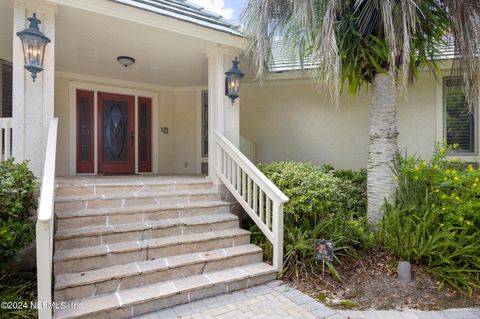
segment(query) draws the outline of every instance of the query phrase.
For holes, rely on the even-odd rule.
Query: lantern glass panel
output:
[[[237,58],[236,58],[232,61],[233,65],[232,68],[226,72],[225,73],[226,77],[225,84],[225,92],[230,98],[233,104],[235,99],[239,97],[240,83],[241,80],[244,75],[238,67],[239,62]]]
[[[239,90],[240,79],[238,76],[234,75],[233,75],[229,77],[228,77],[227,81],[228,89],[228,95],[231,96],[238,96]]]
[[[25,59],[25,64],[30,65],[43,66],[43,59],[44,55],[45,45],[44,43],[40,41],[27,38],[28,39],[24,39],[23,43],[23,47]]]

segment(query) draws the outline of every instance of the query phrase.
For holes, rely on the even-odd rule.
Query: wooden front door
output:
[[[131,174],[135,173],[135,139],[134,96],[129,96],[116,94],[104,93],[98,92],[98,99],[98,173],[103,174]]]

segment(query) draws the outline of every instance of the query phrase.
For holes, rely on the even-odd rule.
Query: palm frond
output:
[[[335,25],[338,21],[338,18],[341,11],[341,0],[332,0],[327,2],[323,10],[321,18],[322,23],[321,28],[314,39],[313,53],[312,58],[321,61],[316,73],[314,73],[317,79],[330,86],[333,99],[338,105],[338,98],[340,94],[340,79],[341,65],[339,48]]]
[[[454,66],[463,75],[467,97],[472,109],[480,97],[480,1],[475,0],[275,0],[250,0],[242,16],[242,20],[251,43],[246,53],[257,72],[256,77],[261,80],[272,58],[271,48],[275,42],[281,40],[287,56],[300,60],[302,68],[308,58],[316,68],[313,75],[319,84],[327,84],[330,88],[331,96],[337,103],[345,80],[349,86],[349,92],[355,93],[363,83],[371,83],[374,73],[383,72],[395,74],[404,93],[417,74],[420,66],[426,66],[437,76],[438,68],[435,58],[449,35],[453,38],[457,60]]]
[[[469,102],[471,110],[474,111],[474,107],[478,102],[480,95],[480,63],[479,59],[480,49],[480,2],[477,0],[443,0],[444,6],[450,20],[455,49],[455,53],[458,58],[455,66],[458,67],[463,76],[467,99]]]

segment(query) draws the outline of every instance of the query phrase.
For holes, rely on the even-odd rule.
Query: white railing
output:
[[[216,173],[220,179],[272,244],[273,246],[273,264],[277,271],[282,271],[283,265],[283,207],[284,203],[288,202],[288,197],[279,189],[224,136],[215,130],[216,156]]]
[[[52,302],[52,270],[54,234],[54,202],[55,180],[55,172],[56,150],[57,137],[58,119],[54,118],[50,123],[46,151],[42,181],[37,223],[36,224],[36,244],[38,299],[39,305],[47,305],[38,310],[38,317],[41,319],[48,319],[52,318],[52,308],[49,306]]]
[[[0,161],[4,161],[10,159],[12,156],[12,145],[11,141],[12,135],[12,118],[0,118]]]

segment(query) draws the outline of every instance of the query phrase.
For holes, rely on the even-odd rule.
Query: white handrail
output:
[[[56,150],[57,137],[58,119],[54,118],[50,123],[46,149],[43,175],[42,179],[40,200],[38,212],[38,217],[36,225],[37,280],[38,300],[39,304],[38,315],[39,319],[48,319],[52,318],[52,272],[54,229],[54,206],[55,174]]]
[[[12,156],[12,147],[11,143],[12,129],[12,118],[0,118],[0,161],[5,161],[11,158]]]
[[[273,266],[280,272],[283,267],[283,207],[284,203],[288,202],[288,197],[276,186],[230,142],[227,138],[217,131],[214,132],[217,153],[216,156],[216,174],[272,244],[273,246]]]

